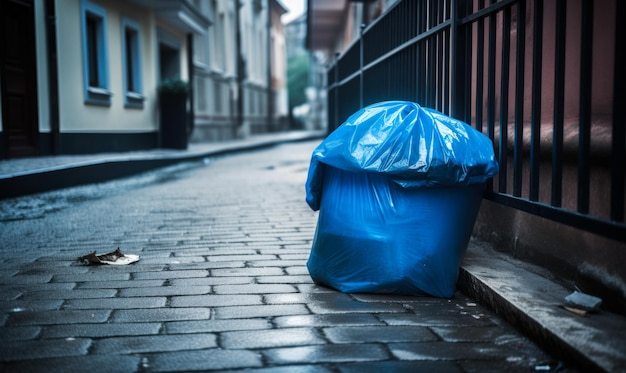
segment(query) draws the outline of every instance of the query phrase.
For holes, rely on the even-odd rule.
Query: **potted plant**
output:
[[[189,95],[189,83],[178,78],[163,80],[158,87],[161,141],[160,143],[162,148],[186,149],[188,144],[188,129],[187,131],[188,116],[187,103]]]

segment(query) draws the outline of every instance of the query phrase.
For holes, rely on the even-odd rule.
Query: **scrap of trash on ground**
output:
[[[139,261],[139,255],[129,254],[123,254],[119,247],[115,251],[105,254],[97,255],[95,251],[91,253],[79,257],[78,261],[84,264],[90,265],[95,264],[123,265],[127,265]]]
[[[602,303],[602,299],[585,293],[583,293],[577,290],[565,297],[562,307],[566,310],[581,316],[586,316],[590,312],[599,312]]]

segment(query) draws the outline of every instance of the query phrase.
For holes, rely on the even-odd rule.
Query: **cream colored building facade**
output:
[[[191,99],[188,106],[193,119],[180,125],[189,127],[191,141],[219,140],[252,133],[280,129],[281,108],[280,85],[272,85],[273,80],[284,80],[286,73],[277,72],[269,66],[284,58],[269,49],[279,37],[270,29],[271,13],[285,11],[275,0],[243,0],[238,11],[231,0],[7,0],[0,3],[2,52],[0,62],[0,159],[51,154],[72,154],[150,149],[160,147],[158,87],[163,80],[178,78],[191,83]],[[238,61],[245,61],[238,70]]]

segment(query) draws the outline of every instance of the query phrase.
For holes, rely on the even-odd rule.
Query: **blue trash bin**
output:
[[[434,110],[420,107],[416,102],[390,101],[372,105],[358,111],[326,138],[313,152],[306,187],[306,201],[313,210],[319,210],[317,227],[307,267],[314,282],[348,293],[361,292],[425,295],[448,298],[454,294],[460,264],[464,255],[480,205],[486,181],[499,172],[491,140],[468,125]]]

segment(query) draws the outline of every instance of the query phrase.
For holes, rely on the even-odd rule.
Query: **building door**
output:
[[[161,82],[170,79],[180,79],[181,77],[181,41],[171,34],[159,28],[157,30],[158,52],[158,81]]]
[[[160,68],[159,75],[160,80],[162,81],[170,79],[180,78],[180,59],[179,50],[170,46],[166,44],[160,43],[159,46],[159,64]]]
[[[0,0],[0,87],[2,114],[2,126],[4,141],[5,156],[12,157],[30,156],[38,154],[38,139],[39,135],[38,122],[37,84],[34,0]]]

